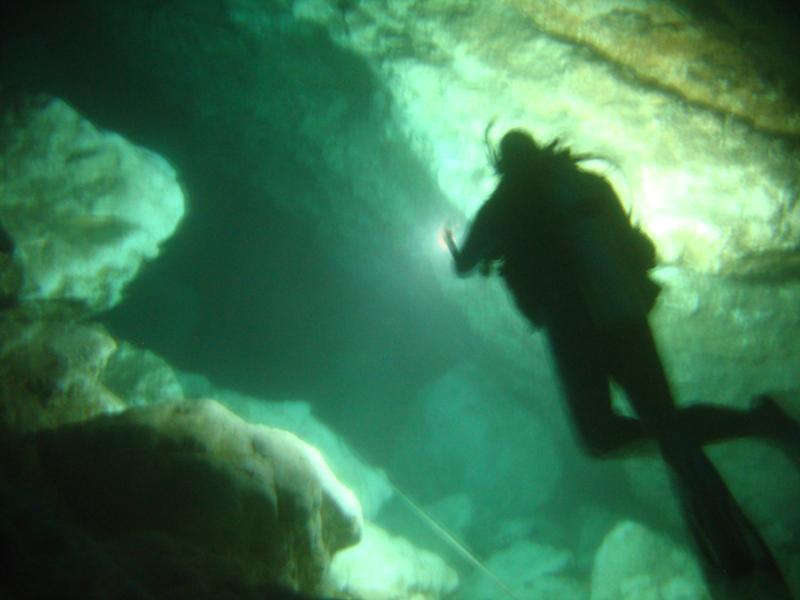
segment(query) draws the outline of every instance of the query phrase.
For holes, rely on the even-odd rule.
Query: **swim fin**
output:
[[[672,479],[688,526],[703,557],[706,576],[710,587],[726,600],[737,598],[773,600],[792,600],[792,595],[775,559],[758,532],[738,505],[715,467],[701,449],[686,446],[679,453],[673,452],[666,459],[672,473]]]

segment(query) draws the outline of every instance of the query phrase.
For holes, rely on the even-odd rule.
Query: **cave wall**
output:
[[[706,11],[653,2],[559,3],[422,1],[383,2],[212,0],[157,0],[116,4],[86,0],[66,6],[53,2],[30,3],[3,53],[3,82],[62,96],[94,121],[161,152],[176,166],[188,191],[189,211],[181,231],[131,294],[118,326],[143,343],[153,339],[180,354],[181,366],[212,370],[256,388],[285,377],[286,391],[336,394],[338,417],[377,448],[396,432],[386,424],[407,415],[403,408],[420,388],[466,357],[490,361],[499,380],[542,413],[556,419],[555,389],[541,340],[516,313],[499,281],[457,280],[434,238],[444,222],[462,227],[493,186],[483,136],[489,122],[493,141],[510,126],[525,126],[542,140],[554,139],[599,158],[590,165],[613,181],[631,215],[657,242],[660,264],[655,274],[665,289],[652,318],[680,402],[709,400],[743,407],[756,392],[781,391],[790,405],[800,402],[798,241],[800,237],[798,122],[794,44],[790,36],[763,34],[790,22],[762,8],[763,28],[755,27],[728,3],[708,3]],[[291,385],[318,378],[319,388]]]
[[[544,142],[557,138],[577,151],[597,157],[589,166],[611,179],[634,220],[657,242],[660,268],[654,273],[665,289],[653,318],[680,399],[707,399],[741,405],[759,388],[785,391],[796,397],[798,355],[791,340],[799,327],[791,306],[797,302],[797,251],[800,234],[797,70],[795,66],[797,11],[775,2],[747,8],[736,3],[592,2],[569,3],[516,1],[489,3],[438,2],[360,3],[295,2],[295,15],[326,25],[338,43],[368,57],[394,93],[395,115],[416,153],[423,158],[450,202],[461,210],[463,225],[493,186],[482,135],[490,122],[489,138],[497,139],[508,126],[524,126]],[[444,279],[442,285],[474,306],[464,308],[486,337],[499,336],[515,356],[530,355],[530,339],[509,332],[525,330],[506,313],[502,291]]]

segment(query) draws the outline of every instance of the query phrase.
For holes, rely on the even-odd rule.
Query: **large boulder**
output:
[[[591,600],[638,600],[649,598],[668,600],[710,600],[698,562],[686,549],[634,522],[625,521],[618,524],[606,537],[596,555],[592,578]]]
[[[317,419],[308,403],[300,401],[271,401],[242,394],[229,390],[215,389],[209,385],[207,389],[207,397],[211,397],[218,401],[240,417],[251,423],[267,425],[290,431],[321,451],[337,475],[358,497],[365,515],[369,518],[374,518],[385,503],[395,492],[385,472],[369,464],[339,435],[322,422]],[[192,398],[192,386],[187,386],[186,394]]]
[[[133,145],[114,133],[100,131],[63,101],[43,96],[15,98],[0,116],[0,220],[15,244],[15,258],[25,276],[19,298],[24,302],[42,302],[92,311],[106,310],[121,299],[124,287],[136,274],[143,262],[158,256],[160,244],[174,232],[184,213],[184,197],[175,172],[169,164],[155,153]]]
[[[145,406],[191,398],[212,398],[249,423],[273,427],[289,431],[320,450],[340,480],[356,493],[366,517],[374,517],[383,505],[393,494],[392,486],[384,472],[368,464],[338,435],[315,417],[308,403],[299,401],[279,401],[253,397],[230,390],[217,389],[202,375],[176,372],[164,359],[152,352],[123,341],[117,344],[100,375],[100,382],[129,407]]]
[[[362,527],[361,509],[354,495],[336,479],[317,450],[286,431],[246,423],[212,400],[151,406],[39,433],[34,440],[40,475],[85,529],[104,538],[154,532],[202,556],[219,556],[242,564],[242,577],[252,582],[277,582],[310,592],[317,590],[332,554],[359,541]]]

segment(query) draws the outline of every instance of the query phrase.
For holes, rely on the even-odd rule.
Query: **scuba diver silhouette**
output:
[[[740,510],[712,463],[702,451],[703,444],[751,435],[790,446],[800,444],[800,428],[768,396],[761,396],[750,410],[736,410],[720,406],[699,404],[686,407],[676,406],[647,318],[660,289],[647,275],[656,262],[654,245],[644,233],[632,226],[611,185],[603,177],[580,169],[581,158],[558,146],[558,140],[541,148],[527,132],[512,129],[501,139],[498,152],[490,149],[490,158],[501,181],[477,213],[459,249],[450,230],[445,230],[444,239],[453,257],[456,272],[463,276],[477,269],[486,276],[496,268],[510,290],[517,306],[534,327],[545,330],[574,429],[586,453],[599,458],[657,448],[670,469],[688,526],[706,559],[707,574],[722,573],[722,579],[740,588],[749,585],[767,586],[773,595],[764,598],[792,598],[778,568],[765,544]],[[637,417],[627,417],[613,412],[609,383],[613,379],[623,390]]]

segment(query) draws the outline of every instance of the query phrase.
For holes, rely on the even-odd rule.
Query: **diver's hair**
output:
[[[488,160],[496,174],[501,176],[510,172],[529,167],[531,163],[567,164],[574,167],[582,161],[598,158],[588,154],[573,154],[569,148],[562,145],[560,139],[556,138],[544,147],[539,146],[530,133],[522,129],[511,129],[503,137],[497,147],[492,144],[489,138],[490,131],[494,124],[494,119],[488,123],[484,133],[484,143]]]

